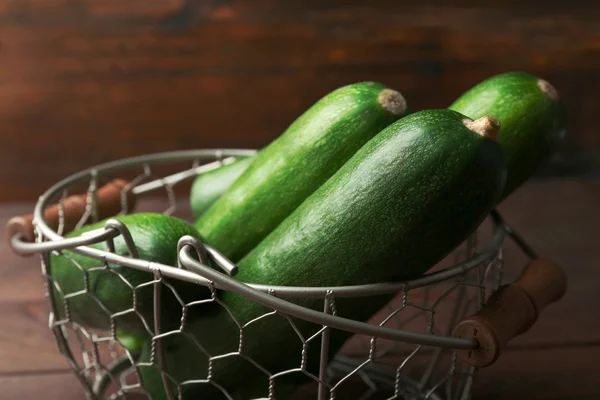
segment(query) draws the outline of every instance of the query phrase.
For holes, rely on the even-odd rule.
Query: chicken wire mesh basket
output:
[[[7,227],[7,234],[13,250],[23,255],[39,252],[50,307],[49,328],[89,399],[133,399],[152,398],[139,371],[152,367],[167,399],[185,398],[186,389],[195,385],[210,385],[218,399],[242,399],[235,387],[244,385],[244,379],[254,379],[262,384],[255,397],[274,399],[469,399],[476,368],[491,364],[511,337],[526,330],[535,320],[541,308],[560,297],[565,288],[563,271],[548,261],[527,269],[516,283],[501,286],[503,269],[502,246],[507,236],[513,239],[531,260],[536,256],[520,235],[508,227],[496,211],[481,228],[451,254],[422,277],[410,281],[346,287],[282,287],[238,282],[234,277],[237,267],[213,248],[188,235],[178,239],[175,263],[168,265],[143,260],[127,225],[114,218],[81,236],[65,237],[67,231],[114,216],[144,209],[171,215],[190,215],[184,192],[178,188],[198,175],[239,158],[256,153],[252,150],[198,150],[162,153],[116,161],[85,170],[60,181],[39,198],[32,216],[12,218]],[[236,345],[224,354],[211,354],[202,347],[203,336],[191,340],[206,357],[206,367],[188,368],[195,375],[179,382],[166,363],[165,338],[189,335],[190,316],[207,306],[227,312],[227,305],[219,300],[219,291],[232,291],[264,308],[264,313],[248,321],[237,321],[231,311]],[[97,260],[96,272],[116,276],[131,289],[131,307],[114,312],[100,302],[87,272],[72,258],[73,267],[81,271],[81,284],[77,291],[64,292],[51,269],[56,257],[69,257],[64,250]],[[274,339],[265,333],[252,335],[252,328],[271,318],[278,318],[297,339],[294,350],[282,369],[268,370],[260,364],[265,352],[282,352],[276,342],[253,346],[252,341]],[[149,357],[143,360],[138,349],[126,348],[117,337],[120,317],[133,316],[143,323]],[[106,313],[108,324],[101,329],[88,327],[69,312],[69,304],[81,297],[94,302]],[[381,307],[367,322],[346,317],[344,302],[366,301],[377,296],[386,298]],[[213,366],[228,360],[247,364],[248,376],[228,376],[229,386],[221,384]],[[167,329],[161,326],[161,300],[170,295],[178,300],[178,324]],[[187,282],[210,290],[205,300],[186,302],[176,291],[177,282]],[[152,294],[151,319],[139,311],[140,292],[150,289]],[[127,271],[146,271],[147,280],[137,284],[128,281]],[[121,237],[127,248],[127,254],[116,254],[114,242]],[[293,391],[278,383],[295,376]],[[333,338],[344,337],[343,345],[331,345]],[[303,307],[305,298],[320,307]],[[131,175],[130,181],[113,179]],[[104,250],[93,245],[106,242]]]

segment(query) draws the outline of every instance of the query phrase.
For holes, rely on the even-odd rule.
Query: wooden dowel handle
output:
[[[494,293],[480,311],[474,315],[464,318],[455,326],[453,333],[455,337],[476,339],[479,343],[479,348],[472,350],[461,350],[457,352],[462,361],[470,365],[481,367],[487,366],[496,361],[501,352],[512,338],[527,331],[534,324],[543,308],[560,299],[566,291],[567,285],[566,274],[558,264],[548,259],[537,259],[531,261],[524,269],[521,275],[516,281],[502,287]]]
[[[118,214],[121,210],[121,193],[128,183],[127,181],[120,179],[116,179],[99,188],[96,192],[96,203],[97,215],[99,220],[105,219]],[[20,233],[22,241],[32,242],[35,240],[35,236],[33,224],[33,214],[17,216],[10,219],[5,226],[5,237],[9,245],[14,252],[24,255],[12,247],[12,237]],[[70,232],[76,225],[85,213],[86,208],[87,194],[78,194],[69,196],[62,201],[64,212],[64,233]],[[55,230],[59,227],[59,206],[56,204],[47,208],[44,212],[44,219],[48,226]],[[126,197],[127,201],[127,208],[130,212],[135,206],[135,196],[132,192],[128,192]]]

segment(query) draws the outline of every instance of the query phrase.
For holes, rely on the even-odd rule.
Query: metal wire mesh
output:
[[[263,310],[244,319],[236,316],[220,298],[221,289],[211,279],[195,280],[210,289],[191,299],[180,293],[181,282],[149,263],[146,270],[130,268],[100,257],[92,268],[82,266],[76,247],[62,248],[57,237],[50,237],[37,227],[37,243],[55,240],[55,250],[42,254],[42,270],[51,307],[49,326],[55,335],[59,350],[67,359],[89,398],[107,399],[136,398],[185,398],[184,393],[211,393],[201,398],[238,399],[246,398],[384,399],[468,399],[475,369],[462,364],[452,349],[420,343],[413,344],[366,335],[349,333],[325,324],[317,324],[289,314],[277,308],[258,305],[253,310]],[[471,267],[427,285],[400,285],[395,295],[387,294],[380,310],[369,320],[370,324],[402,331],[419,332],[441,338],[450,336],[453,327],[461,317],[476,312],[501,282],[503,265],[501,248],[494,248],[490,255]],[[151,192],[166,198],[166,208],[158,211],[168,215],[177,215],[185,201],[177,196],[176,186],[217,164],[203,164],[212,157],[190,157],[192,166],[177,174],[164,177],[153,172],[152,160],[139,162],[140,172],[121,193],[122,213],[127,213],[127,195]],[[136,245],[126,227],[113,224],[105,227],[105,236],[95,246],[105,252],[116,253],[134,259],[138,257]],[[320,297],[318,311],[337,317],[347,317],[348,311],[369,298],[344,295],[336,288],[329,288]],[[86,212],[76,227],[97,221],[95,190],[110,177],[98,168],[82,176],[88,180]],[[477,255],[485,243],[478,243],[478,235],[474,234],[453,255],[436,267],[439,272]],[[114,301],[103,300],[97,289],[99,280],[119,281],[120,300],[127,299],[127,307],[120,308]],[[202,255],[193,260],[181,256],[191,252],[189,247],[181,250],[172,266],[201,273],[208,263]],[[118,339],[119,331],[138,330],[145,341],[141,351],[128,349]],[[58,261],[62,269],[71,268],[70,276],[77,276],[65,288],[53,274],[53,267]],[[298,339],[288,348],[278,347],[277,336],[260,331],[261,326],[276,327],[281,337]],[[199,335],[196,321],[215,317],[219,328]],[[269,360],[269,353],[288,353],[296,353],[274,367],[261,365]],[[168,359],[172,347],[180,349],[186,361]],[[70,191],[67,180],[58,200],[59,210]],[[168,297],[171,307],[167,316],[161,305]],[[268,294],[275,297],[288,297],[273,289],[266,289]],[[56,234],[63,235],[64,210]],[[227,152],[216,152],[211,159],[222,160]],[[286,298],[287,302],[304,305],[303,299]],[[152,382],[141,379],[149,369]],[[165,392],[147,389],[157,385],[164,388]],[[99,231],[90,231],[87,236],[99,235]],[[118,164],[106,170],[118,170]]]

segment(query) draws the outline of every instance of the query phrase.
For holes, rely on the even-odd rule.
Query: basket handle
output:
[[[548,259],[534,259],[527,264],[519,278],[515,281],[499,288],[489,299],[482,309],[474,315],[463,318],[454,328],[453,336],[461,338],[473,338],[479,342],[479,347],[473,350],[460,350],[456,352],[464,363],[478,367],[484,367],[490,365],[496,361],[501,352],[512,338],[529,330],[536,321],[543,308],[560,299],[566,291],[567,285],[567,278],[563,269],[556,263]]]
[[[127,186],[128,182],[122,179],[116,179],[99,188],[96,192],[97,215],[100,220],[116,215],[122,210],[121,196],[122,190]],[[25,254],[18,251],[12,246],[12,238],[16,235],[20,235],[22,241],[31,242],[35,241],[35,235],[33,223],[33,214],[12,217],[7,223],[5,227],[5,237],[9,245],[14,252],[24,256],[32,254]],[[62,201],[64,212],[64,232],[68,232],[73,229],[86,212],[87,194],[70,195]],[[51,229],[55,230],[58,228],[60,216],[59,215],[59,204],[55,204],[44,210],[44,220]],[[136,199],[132,192],[128,192],[126,198],[128,211],[134,208]]]

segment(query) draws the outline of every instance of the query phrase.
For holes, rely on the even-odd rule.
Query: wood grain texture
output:
[[[5,303],[0,305],[2,324],[0,331],[0,340],[2,344],[0,348],[0,374],[63,370],[69,367],[67,362],[58,352],[56,342],[48,329],[48,307],[45,300],[27,302]]]
[[[583,348],[557,348],[548,350],[515,351],[505,353],[494,366],[480,371],[475,380],[473,391],[473,399],[499,400],[524,398],[534,400],[591,400],[600,397],[600,382],[597,378],[598,365],[597,358],[600,354],[600,346]]]
[[[55,373],[28,375],[5,376],[0,377],[0,383],[2,386],[2,398],[7,400],[28,399],[63,400],[67,399],[78,400],[85,400],[84,392],[71,372],[64,371]]]
[[[379,80],[403,92],[415,109],[443,107],[481,79],[509,70],[523,70],[538,74],[554,84],[568,103],[571,133],[553,162],[539,173],[578,174],[597,172],[600,141],[593,122],[600,109],[596,94],[600,87],[597,71],[600,66],[600,6],[580,1],[569,2],[568,13],[559,1],[525,3],[514,0],[485,3],[463,0],[459,2],[378,0],[375,4],[366,1],[196,0],[142,1],[92,0],[1,0],[0,5],[0,124],[3,130],[0,158],[0,199],[34,199],[52,183],[76,171],[106,161],[146,153],[204,147],[262,147],[282,132],[296,117],[320,97],[337,87],[361,80]]]
[[[600,382],[597,378],[597,360],[600,356],[600,347],[581,349],[557,349],[507,352],[493,368],[480,371],[475,380],[473,391],[473,400],[504,400],[526,398],[532,400],[596,400],[600,395]],[[84,400],[83,392],[72,373],[66,372],[26,375],[0,376],[3,400],[43,398],[49,400],[79,399]],[[311,400],[315,398],[315,392],[311,386],[292,396],[289,400]],[[134,399],[141,400],[141,396]]]

